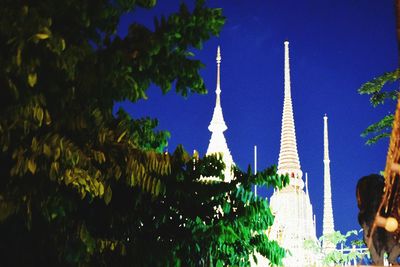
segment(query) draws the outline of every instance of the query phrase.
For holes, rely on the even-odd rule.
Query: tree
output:
[[[370,95],[370,101],[373,107],[383,104],[387,101],[396,101],[398,96],[399,90],[396,88],[398,87],[383,91],[385,85],[394,83],[399,80],[400,76],[399,70],[394,70],[396,71],[386,73],[362,85],[357,91],[361,94],[365,94]],[[361,136],[366,137],[369,135],[374,135],[367,140],[366,144],[374,144],[379,140],[386,137],[390,137],[394,117],[394,113],[390,113],[383,118],[379,121],[369,126],[362,132]]]
[[[400,77],[400,68],[390,72],[387,72],[362,85],[358,90],[359,94],[365,94],[370,95],[370,101],[374,108],[375,107],[381,104],[384,104],[386,100],[397,100],[400,90],[399,92],[398,86],[387,91],[383,91],[383,87],[388,84],[397,83]],[[362,132],[361,136],[366,138],[369,134],[374,136],[370,138],[365,143],[369,145],[374,144],[379,140],[383,138],[390,137],[391,132],[394,118],[394,113],[390,113],[379,121],[370,125]],[[396,18],[396,35],[397,37],[398,63],[400,67],[400,0],[395,0],[394,3]]]
[[[274,166],[256,175],[235,169],[235,180],[230,184],[222,182],[224,165],[218,155],[201,158],[196,155],[190,156],[179,146],[173,154],[163,153],[169,134],[164,131],[156,131],[157,121],[149,118],[132,119],[121,109],[115,118],[112,113],[113,101],[128,100],[135,102],[146,97],[146,90],[152,82],[166,94],[174,83],[177,94],[206,93],[199,69],[203,66],[188,49],[201,48],[203,42],[218,34],[224,22],[221,10],[206,7],[202,1],[197,1],[192,11],[184,3],[176,13],[155,20],[154,31],[138,23],[131,24],[127,38],[121,38],[115,33],[121,15],[137,8],[151,8],[156,4],[156,0],[100,0],[30,1],[3,0],[0,10],[0,147],[0,265],[36,265],[153,266],[246,265],[254,250],[269,258],[272,264],[280,264],[285,252],[274,242],[267,239],[263,232],[274,221],[267,202],[251,193],[251,184],[282,187],[288,183],[288,176],[277,176]],[[221,182],[208,184],[199,180],[201,176],[221,176]]]
[[[351,262],[357,261],[358,262],[365,258],[369,252],[360,252],[360,248],[364,247],[364,243],[362,239],[354,239],[349,243],[349,239],[353,236],[358,236],[359,231],[355,230],[352,230],[343,235],[340,231],[335,231],[334,233],[322,236],[319,239],[317,243],[312,240],[306,240],[304,244],[305,248],[314,252],[321,255],[322,259],[322,263],[327,266],[341,265],[345,265]],[[334,250],[323,251],[325,250],[320,246],[324,241],[332,244],[335,248]],[[340,250],[336,247],[340,246]]]

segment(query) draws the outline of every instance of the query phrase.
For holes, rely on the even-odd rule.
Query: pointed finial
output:
[[[217,49],[217,53],[216,60],[217,64],[220,64],[221,62],[221,58],[222,60],[220,51],[220,47],[219,45]]]
[[[285,40],[284,43],[284,81],[285,93],[285,97],[290,97],[291,95],[291,82],[290,75],[289,50],[289,41]]]
[[[221,59],[220,46],[218,46],[217,51],[216,61],[217,63],[217,80],[216,91],[215,91],[217,95],[217,102],[219,102],[219,94],[221,93],[220,84],[220,67]]]

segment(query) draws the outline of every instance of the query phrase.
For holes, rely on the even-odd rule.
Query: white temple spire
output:
[[[220,78],[220,67],[221,59],[220,48],[218,45],[217,52],[216,60],[217,66],[217,74],[216,91],[215,89],[216,97],[216,102],[212,119],[208,128],[211,132],[224,132],[227,128],[227,127],[224,120],[222,112],[220,96],[221,95]]]
[[[308,185],[304,192],[304,185],[297,148],[292,102],[291,93],[289,58],[289,41],[284,41],[284,104],[282,118],[282,123],[280,149],[277,174],[288,174],[290,178],[289,185],[280,190],[275,190],[270,199],[270,205],[272,213],[275,216],[274,223],[268,231],[269,238],[277,241],[279,245],[290,251],[290,255],[283,259],[283,266],[316,266],[320,256],[310,250],[304,249],[304,240],[311,240],[317,242],[315,226],[313,219],[313,211],[308,192]],[[306,175],[306,180],[308,184],[308,175]]]
[[[324,200],[323,223],[323,236],[325,236],[334,233],[334,222],[332,205],[331,188],[330,164],[329,153],[328,130],[328,118],[326,114],[323,116],[324,122],[324,160],[323,158],[324,165]],[[323,248],[329,250],[336,248],[332,243],[328,242],[323,242]]]
[[[224,120],[221,105],[220,94],[221,96],[220,75],[220,71],[221,57],[220,48],[218,45],[217,52],[216,60],[217,66],[217,74],[216,91],[215,89],[216,97],[216,102],[213,114],[212,119],[208,127],[209,131],[212,133],[206,155],[221,153],[223,156],[223,160],[226,166],[225,173],[225,181],[229,181],[232,177],[231,172],[231,167],[234,163],[225,138],[223,132],[228,129]]]
[[[288,174],[292,178],[297,178],[301,180],[302,176],[302,172],[300,168],[300,163],[297,148],[293,111],[291,93],[290,69],[289,60],[289,42],[285,40],[284,45],[284,102],[282,118],[281,138],[279,158],[278,165],[278,174]]]

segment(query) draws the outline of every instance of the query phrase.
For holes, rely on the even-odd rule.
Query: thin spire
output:
[[[221,55],[220,48],[218,45],[217,52],[216,60],[217,66],[217,74],[216,91],[215,89],[216,97],[216,103],[214,109],[213,116],[208,128],[211,133],[211,137],[207,151],[207,155],[218,153],[222,153],[224,162],[226,166],[225,173],[225,180],[230,180],[231,173],[230,171],[231,167],[234,163],[225,138],[223,132],[228,129],[225,123],[221,106],[221,102],[220,97],[221,93],[220,78],[220,73]]]
[[[323,116],[324,122],[324,157],[323,161],[324,163],[324,200],[323,223],[323,236],[325,236],[334,233],[334,222],[332,205],[331,188],[330,164],[329,153],[328,129],[328,118],[326,114]],[[336,248],[333,244],[329,242],[323,242],[323,248],[330,250]]]
[[[300,168],[300,163],[297,148],[294,119],[292,103],[291,92],[290,70],[289,59],[289,41],[285,40],[284,45],[285,50],[284,55],[284,102],[282,118],[281,138],[280,147],[280,151],[278,165],[278,174],[289,174],[290,177],[302,179],[302,172]],[[302,183],[299,183],[300,188]]]
[[[220,48],[218,45],[217,52],[216,60],[217,66],[217,74],[216,91],[215,89],[216,97],[216,102],[212,119],[208,128],[211,132],[221,131],[223,132],[228,129],[224,120],[221,105],[220,94],[221,96],[220,75],[220,71],[221,57]]]
[[[284,62],[284,81],[285,81],[284,85],[285,93],[285,97],[289,97],[291,101],[291,87],[290,66],[289,47],[289,42],[287,39],[284,43],[284,49],[285,47],[284,54],[285,57]]]
[[[221,59],[222,61],[220,50],[220,46],[218,46],[217,49],[216,64],[217,62],[217,78],[216,91],[217,97],[218,99],[221,92],[220,85],[220,69]]]

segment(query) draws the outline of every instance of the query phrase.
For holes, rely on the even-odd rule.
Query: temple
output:
[[[289,185],[280,190],[275,190],[270,199],[271,210],[275,217],[274,223],[266,232],[269,238],[275,240],[288,251],[287,255],[283,260],[283,266],[321,266],[322,254],[305,247],[305,242],[310,241],[320,246],[316,233],[316,222],[308,191],[308,176],[306,172],[304,182],[301,168],[297,144],[291,90],[289,47],[289,41],[284,41],[284,98],[282,118],[280,148],[277,174],[288,175],[290,179]],[[224,181],[229,183],[233,178],[231,167],[235,164],[223,133],[228,129],[224,119],[221,104],[221,87],[220,76],[221,54],[218,46],[216,60],[217,66],[216,93],[216,100],[212,118],[208,127],[211,135],[206,155],[220,154],[226,166],[224,173]],[[324,236],[334,233],[330,176],[330,169],[327,116],[324,115],[324,199],[323,232]],[[252,262],[251,266],[267,266],[269,261],[258,253],[254,253],[258,263]],[[322,245],[322,252],[326,254],[335,249],[334,245],[326,241]],[[217,177],[202,177],[201,179],[222,181]]]
[[[305,184],[302,179],[303,173],[301,169],[297,146],[291,91],[289,56],[289,41],[284,41],[284,98],[281,133],[280,149],[278,165],[278,174],[289,175],[290,179],[289,185],[280,190],[275,191],[270,199],[271,209],[275,217],[274,223],[268,231],[269,238],[277,241],[279,244],[290,252],[288,256],[284,258],[283,262],[284,266],[310,266],[317,265],[320,260],[320,256],[305,248],[304,245],[306,240],[317,242],[316,231],[315,218],[308,193],[308,180]]]

